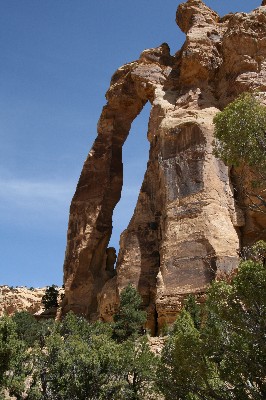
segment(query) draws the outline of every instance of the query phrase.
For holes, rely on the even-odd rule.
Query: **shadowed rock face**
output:
[[[66,255],[64,267],[65,294],[63,313],[72,310],[91,319],[100,318],[110,320],[117,305],[121,289],[130,282],[137,287],[143,299],[143,307],[148,311],[148,326],[154,333],[165,324],[174,320],[185,295],[192,292],[202,294],[211,280],[220,273],[234,268],[238,262],[239,241],[245,240],[245,216],[249,221],[255,218],[239,209],[234,198],[227,167],[212,155],[213,126],[212,121],[215,114],[242,92],[251,89],[266,92],[266,7],[260,7],[249,14],[239,13],[221,18],[199,0],[189,0],[178,7],[175,21],[187,36],[183,48],[172,57],[166,43],[154,49],[145,50],[137,61],[125,65],[118,69],[112,78],[110,88],[106,95],[107,103],[102,112],[98,125],[98,135],[85,163],[71,204]],[[122,147],[127,137],[132,122],[148,100],[152,105],[148,129],[148,139],[150,143],[149,161],[135,211],[127,229],[122,233],[116,269],[113,268],[116,258],[113,248],[107,249],[112,230],[112,216],[115,206],[120,198],[123,181]]]

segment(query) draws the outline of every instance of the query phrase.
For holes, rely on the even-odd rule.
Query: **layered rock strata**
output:
[[[213,116],[243,91],[255,90],[262,94],[266,91],[266,7],[260,7],[249,14],[239,13],[221,18],[200,0],[189,0],[177,8],[176,22],[186,35],[186,40],[180,51],[171,57],[169,46],[165,43],[157,48],[145,50],[137,61],[125,65],[118,69],[112,78],[110,87],[106,95],[107,103],[102,112],[98,126],[98,135],[85,163],[71,204],[64,272],[65,294],[63,313],[72,310],[91,319],[99,318],[110,320],[118,303],[120,290],[131,282],[139,291],[143,300],[143,306],[148,312],[148,326],[154,334],[166,323],[172,322],[180,309],[183,298],[189,293],[203,294],[207,286],[219,273],[233,269],[237,265],[240,242],[247,241],[246,220],[251,224],[255,217],[237,205],[229,169],[212,155],[213,127]],[[149,161],[133,217],[121,236],[119,253],[115,269],[116,254],[108,245],[112,230],[112,213],[120,198],[123,180],[122,148],[133,121],[148,100],[152,106],[148,129],[148,139],[150,143]],[[261,239],[263,235],[260,225],[257,230]]]

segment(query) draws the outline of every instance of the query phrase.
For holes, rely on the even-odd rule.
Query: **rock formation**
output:
[[[176,22],[186,35],[186,40],[180,51],[171,57],[169,46],[165,43],[156,48],[143,51],[138,60],[123,66],[113,75],[110,87],[106,95],[107,103],[102,112],[98,126],[98,135],[85,163],[71,204],[64,275],[66,293],[62,312],[72,310],[91,319],[100,318],[110,320],[119,300],[119,293],[130,281],[139,291],[143,300],[143,307],[148,311],[148,326],[154,333],[165,324],[174,320],[184,296],[192,292],[201,295],[206,290],[206,286],[221,272],[233,269],[238,264],[238,251],[240,244],[249,240],[246,227],[246,220],[251,224],[255,217],[237,206],[229,169],[212,155],[213,125],[213,116],[243,91],[256,90],[262,93],[266,91],[266,7],[260,7],[249,14],[243,13],[231,14],[221,18],[200,0],[189,0],[177,8]],[[149,161],[133,217],[121,237],[116,269],[114,265],[116,257],[114,250],[107,248],[112,230],[112,213],[120,198],[123,180],[122,148],[130,129],[131,124],[148,100],[152,106],[148,129],[148,139],[150,143]],[[262,227],[257,222],[252,225],[260,233]]]
[[[12,288],[8,286],[0,286],[0,317],[4,314],[11,315],[18,311],[27,311],[33,314],[41,312],[44,310],[41,302],[42,298],[45,293],[45,288],[41,288],[29,289],[25,287],[20,287]]]
[[[9,287],[8,285],[4,285],[0,287],[0,316],[5,315],[3,314],[11,315],[17,312],[26,311],[34,315],[37,319],[54,318],[56,315],[57,311],[60,312],[60,309],[52,308],[49,310],[45,310],[41,300],[44,295],[47,287],[41,288],[28,288],[23,286],[19,287]],[[61,297],[64,295],[64,288],[58,288],[58,292],[59,296],[58,301],[60,302]]]

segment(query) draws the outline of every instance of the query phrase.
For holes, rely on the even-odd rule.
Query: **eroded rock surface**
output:
[[[41,302],[42,298],[45,293],[45,288],[34,288],[30,289],[25,287],[19,287],[13,288],[3,285],[5,286],[0,286],[0,317],[4,314],[11,315],[18,311],[27,311],[32,314],[38,313],[44,310],[43,306]]]
[[[208,284],[221,272],[232,269],[238,264],[238,250],[245,237],[245,221],[254,218],[237,205],[228,168],[212,155],[213,127],[213,118],[216,113],[242,92],[250,89],[264,93],[266,89],[266,7],[260,7],[249,14],[239,13],[221,18],[200,0],[189,0],[177,8],[176,22],[187,37],[182,49],[172,56],[166,42],[154,49],[145,50],[137,61],[125,65],[118,69],[112,78],[110,88],[106,95],[107,101],[98,124],[98,135],[85,163],[71,204],[64,272],[66,294],[62,311],[72,310],[91,319],[99,318],[110,320],[118,303],[119,293],[129,282],[135,285],[143,298],[143,307],[148,311],[148,326],[154,334],[166,323],[172,322],[180,309],[184,296],[192,292],[202,296]],[[114,208],[120,198],[123,180],[122,147],[128,135],[132,121],[141,111],[147,100],[152,104],[148,130],[150,150],[146,172],[133,217],[121,237],[116,269],[113,268],[116,257],[113,250],[107,249],[112,229],[112,216]]]

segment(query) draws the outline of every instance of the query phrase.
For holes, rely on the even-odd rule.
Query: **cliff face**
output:
[[[223,271],[233,269],[237,264],[240,241],[248,242],[246,220],[259,234],[266,225],[266,220],[259,221],[248,211],[243,212],[237,205],[227,167],[212,155],[213,126],[212,121],[215,114],[242,92],[249,90],[266,91],[266,7],[260,7],[249,14],[239,13],[221,18],[199,0],[189,0],[177,8],[176,22],[187,37],[183,47],[172,57],[166,43],[157,48],[145,50],[137,61],[125,65],[118,69],[112,78],[110,87],[106,95],[107,103],[102,112],[98,126],[98,135],[85,163],[71,204],[64,274],[66,294],[63,306],[63,313],[71,309],[92,319],[100,317],[104,320],[110,320],[117,304],[120,290],[130,282],[136,286],[143,299],[143,305],[148,312],[148,327],[154,332],[166,322],[172,322],[180,308],[183,297],[190,292],[202,294],[210,281]],[[123,181],[122,146],[126,139],[132,122],[148,100],[152,105],[148,131],[150,153],[146,172],[133,217],[121,236],[119,253],[115,271],[114,266],[116,257],[113,248],[107,249],[112,229],[112,212],[120,198]]]
[[[44,318],[55,317],[56,309],[54,308],[45,311],[44,306],[42,303],[42,298],[45,294],[47,288],[29,288],[21,286],[22,287],[11,287],[4,285],[0,287],[0,316],[3,316],[4,314],[11,315],[17,312],[26,311],[34,315],[39,318]],[[58,288],[59,297],[57,301],[60,301],[61,296],[64,295],[64,288]]]
[[[29,289],[25,287],[21,287],[11,288],[8,286],[0,286],[0,316],[5,315],[3,314],[11,315],[16,312],[23,311],[27,311],[32,314],[39,313],[44,310],[42,303],[42,298],[45,293],[45,288],[41,288]]]

